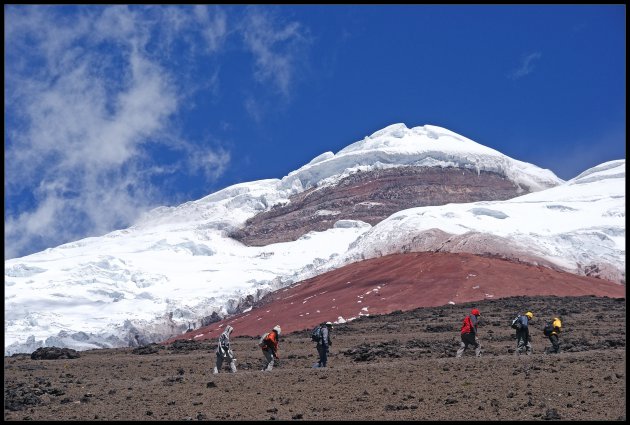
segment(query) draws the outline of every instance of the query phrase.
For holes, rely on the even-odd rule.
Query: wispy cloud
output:
[[[227,35],[227,14],[218,8],[211,16],[207,7],[201,6],[195,6],[194,10],[196,19],[202,27],[201,31],[206,43],[206,47],[210,52],[214,52],[220,49]]]
[[[247,96],[244,101],[244,105],[245,109],[249,115],[251,117],[259,124],[262,120],[263,112],[262,108],[259,103],[255,98],[251,96]]]
[[[211,16],[206,9],[183,9],[176,13],[171,9],[152,8],[140,10],[128,6],[96,7],[76,10],[63,6],[13,6],[5,9],[5,107],[11,110],[11,124],[5,145],[5,258],[18,257],[35,243],[50,246],[89,235],[100,234],[131,223],[140,212],[164,200],[150,180],[170,167],[152,164],[148,146],[163,145],[185,157],[170,165],[181,170],[202,171],[209,178],[218,178],[225,170],[231,156],[223,149],[210,147],[194,148],[174,132],[172,120],[179,110],[183,96],[172,71],[162,65],[169,53],[162,44],[159,49],[149,47],[156,36],[168,37],[159,31],[164,21],[197,22],[205,44],[201,50],[212,53],[219,49],[226,30],[225,16],[220,13]],[[24,209],[14,195],[29,191],[33,206]],[[182,24],[180,28],[189,30],[190,26]]]
[[[534,63],[543,56],[540,52],[535,52],[530,54],[522,56],[521,62],[518,68],[512,71],[509,76],[512,79],[518,79],[523,77],[533,72],[534,68]]]
[[[291,90],[300,59],[304,55],[304,50],[311,42],[307,29],[297,22],[279,23],[272,13],[266,9],[252,8],[247,15],[241,27],[241,31],[246,47],[251,51],[255,58],[256,67],[255,76],[261,82],[271,82],[281,94],[288,98],[291,94]]]
[[[132,5],[95,6],[53,5],[14,5],[5,7],[5,132],[5,259],[50,246],[130,225],[147,208],[175,201],[168,187],[159,187],[184,176],[202,176],[210,183],[224,175],[231,160],[231,154],[212,134],[212,129],[204,129],[204,140],[188,140],[182,127],[183,112],[192,110],[200,98],[210,102],[221,95],[221,66],[217,58],[225,52],[230,37],[252,55],[253,64],[242,63],[254,82],[264,83],[253,93],[244,87],[244,108],[254,121],[262,120],[267,94],[280,94],[286,102],[290,99],[309,39],[308,30],[297,22],[289,22],[274,14],[274,8],[246,8],[244,16],[227,7],[206,5],[164,6]]]

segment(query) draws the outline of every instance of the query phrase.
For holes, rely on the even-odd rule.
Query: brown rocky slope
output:
[[[519,295],[570,296],[592,295],[614,297],[625,297],[625,286],[598,278],[577,275],[548,268],[491,257],[464,253],[418,252],[419,253],[395,254],[354,263],[297,283],[269,294],[253,305],[242,304],[241,310],[249,310],[173,338],[169,342],[179,339],[203,340],[216,338],[228,323],[234,327],[234,335],[258,335],[279,323],[286,332],[307,328],[323,321],[342,321],[367,315],[384,314],[397,310],[405,311],[419,307],[427,307],[495,299]]]
[[[405,166],[355,173],[350,175],[334,185],[310,189],[291,197],[289,205],[276,206],[249,219],[242,228],[231,232],[231,237],[251,246],[262,246],[273,243],[292,241],[311,231],[323,231],[332,227],[339,220],[359,220],[374,225],[396,212],[409,208],[480,201],[504,200],[528,193],[530,188],[519,188],[511,181],[497,173],[452,167],[420,167]]]

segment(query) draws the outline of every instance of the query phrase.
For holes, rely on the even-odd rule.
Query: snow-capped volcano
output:
[[[625,160],[613,161],[596,167],[565,183],[550,171],[511,158],[443,128],[428,125],[411,128],[396,123],[334,154],[328,151],[283,178],[236,184],[198,200],[175,207],[162,207],[149,212],[131,228],[70,243],[35,254],[5,261],[5,355],[53,345],[78,349],[125,346],[161,340],[240,309],[266,293],[352,262],[401,250],[435,250],[434,239],[425,237],[437,230],[449,236],[439,243],[467,251],[453,242],[453,237],[499,239],[507,246],[530,253],[534,261],[545,262],[560,269],[583,274],[600,269],[604,278],[625,281]],[[310,189],[331,187],[354,173],[395,167],[426,167],[494,173],[512,182],[522,195],[508,200],[426,206],[400,211],[374,225],[358,220],[338,220],[326,231],[308,233],[294,241],[249,247],[228,236],[255,215],[291,203],[291,197]]]
[[[162,222],[172,223],[180,219],[188,223],[192,219],[202,221],[213,227],[223,230],[230,226],[241,226],[246,219],[275,205],[287,204],[291,196],[311,188],[333,185],[349,175],[361,171],[408,166],[453,167],[472,170],[494,172],[506,177],[524,192],[537,191],[555,186],[564,182],[549,170],[539,168],[534,165],[513,159],[501,153],[441,127],[427,125],[409,129],[403,124],[394,124],[376,132],[362,140],[348,146],[337,153],[325,152],[297,170],[280,179],[270,179],[238,184],[209,195],[199,200],[186,203],[177,207],[154,209],[133,227],[153,227]]]

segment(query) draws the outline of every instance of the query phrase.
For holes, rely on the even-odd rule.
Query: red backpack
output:
[[[473,331],[473,326],[471,321],[470,316],[466,316],[463,320],[463,324],[461,329],[461,333],[463,334],[468,333],[472,333]]]

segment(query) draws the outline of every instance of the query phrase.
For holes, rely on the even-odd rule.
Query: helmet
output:
[[[478,316],[480,316],[481,315],[479,310],[475,308],[473,310],[472,308],[471,314]]]
[[[332,324],[333,326],[332,322],[329,321],[325,323],[325,325],[332,328]]]
[[[528,311],[525,315],[531,320],[531,318],[532,320],[534,316],[533,313]]]
[[[272,329],[277,332],[278,336],[281,334],[281,329],[280,325],[277,325]]]
[[[227,325],[224,332],[226,334],[229,336],[233,330],[233,327],[229,325]]]

